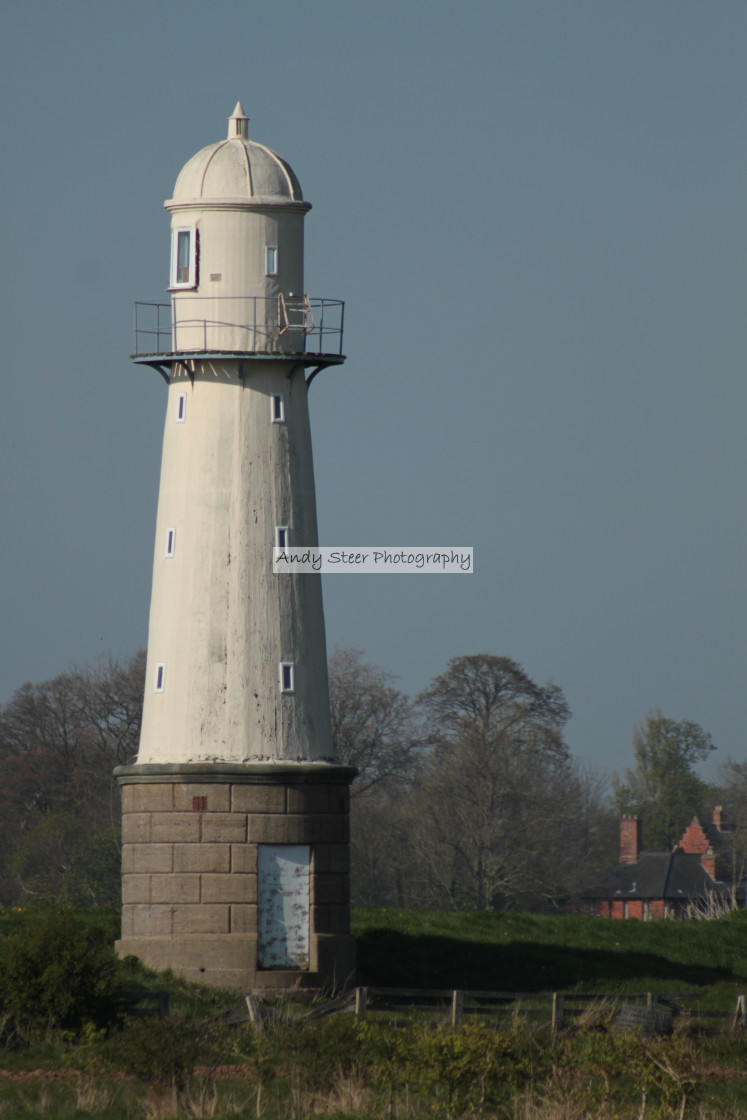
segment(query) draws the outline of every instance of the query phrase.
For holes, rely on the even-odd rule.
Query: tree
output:
[[[722,806],[724,826],[729,835],[728,853],[728,865],[722,857],[724,866],[723,875],[735,890],[743,888],[747,877],[747,762],[737,762],[728,758],[719,768],[719,783],[711,790],[713,803]]]
[[[411,700],[391,685],[393,675],[380,668],[363,662],[363,651],[358,649],[336,647],[329,660],[329,675],[332,735],[335,756],[341,763],[357,767],[359,772],[352,790],[354,796],[369,793],[374,787],[395,777],[403,779],[412,773],[422,747],[422,741],[414,718]]]
[[[28,883],[44,881],[55,895],[59,877],[50,870],[59,848],[58,866],[68,866],[77,843],[71,820],[85,827],[89,848],[92,837],[99,836],[101,848],[111,849],[111,827],[119,818],[118,802],[112,784],[112,768],[135,755],[139,738],[145,659],[142,652],[125,661],[103,660],[96,665],[72,670],[40,684],[24,683],[0,709],[0,785],[4,795],[0,804],[0,900],[10,902],[18,890],[17,874],[22,869]],[[81,875],[89,895],[112,895],[92,870]],[[34,876],[31,872],[32,853],[47,851],[51,859]],[[82,840],[74,863],[80,869],[85,861],[85,844]],[[110,868],[112,861],[108,856],[102,863]],[[18,863],[13,856],[22,847]],[[41,827],[48,816],[50,825]]]
[[[74,906],[117,905],[121,895],[121,850],[118,827],[112,826],[92,830],[91,823],[84,814],[75,814],[61,810],[47,813],[23,834],[9,862],[10,869],[20,884],[22,897],[46,901],[52,900]]]
[[[505,657],[477,655],[452,659],[447,668],[419,697],[435,746],[418,799],[417,845],[424,879],[434,895],[448,905],[479,909],[510,904],[522,895],[559,891],[559,879],[542,856],[557,844],[577,810],[576,788],[578,783],[562,733],[571,712],[559,688],[551,683],[539,687],[517,663]]]
[[[705,816],[709,811],[710,788],[696,775],[695,768],[698,763],[706,760],[715,748],[710,735],[697,724],[687,720],[677,721],[663,716],[658,709],[646,715],[644,722],[634,728],[633,745],[636,767],[626,771],[624,784],[616,779],[615,802],[619,813],[633,813],[642,819],[644,839],[648,849],[672,850],[694,815]]]

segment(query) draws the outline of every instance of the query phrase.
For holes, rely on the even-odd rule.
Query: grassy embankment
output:
[[[734,1007],[737,995],[747,991],[747,910],[716,921],[669,922],[613,921],[585,916],[541,916],[488,912],[472,913],[382,910],[356,910],[353,916],[353,930],[359,940],[359,958],[363,980],[371,985],[513,991],[571,991],[579,993],[664,992],[702,991],[703,1007]]]

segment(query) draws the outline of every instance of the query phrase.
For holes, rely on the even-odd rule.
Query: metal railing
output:
[[[293,297],[280,295],[276,297],[216,297],[174,296],[169,300],[135,301],[135,358],[184,352],[276,353],[300,352],[341,356],[344,324],[344,301],[306,296]],[[206,314],[200,315],[201,303]]]

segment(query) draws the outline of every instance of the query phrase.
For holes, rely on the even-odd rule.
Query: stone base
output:
[[[153,969],[170,969],[189,980],[242,991],[338,990],[354,981],[355,943],[349,932],[349,784],[355,772],[350,768],[311,763],[245,766],[228,764],[140,765],[120,767],[114,772],[122,788],[123,822],[123,893],[122,938],[116,945],[120,956],[135,955]],[[309,905],[308,969],[259,969],[257,871],[258,849],[263,845],[308,845],[311,853]]]
[[[317,957],[308,971],[292,970],[256,971],[256,937],[228,935],[205,937],[194,936],[176,937],[123,938],[114,943],[120,957],[137,956],[147,967],[160,971],[168,968],[189,981],[214,987],[267,996],[285,994],[295,991],[313,993],[323,992],[331,994],[352,986],[355,978],[356,958],[355,939],[351,936],[327,937],[323,935],[316,939]]]

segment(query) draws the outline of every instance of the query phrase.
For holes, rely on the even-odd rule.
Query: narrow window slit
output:
[[[294,691],[295,664],[292,662],[280,662],[280,684],[281,692],[285,693],[289,693]]]

